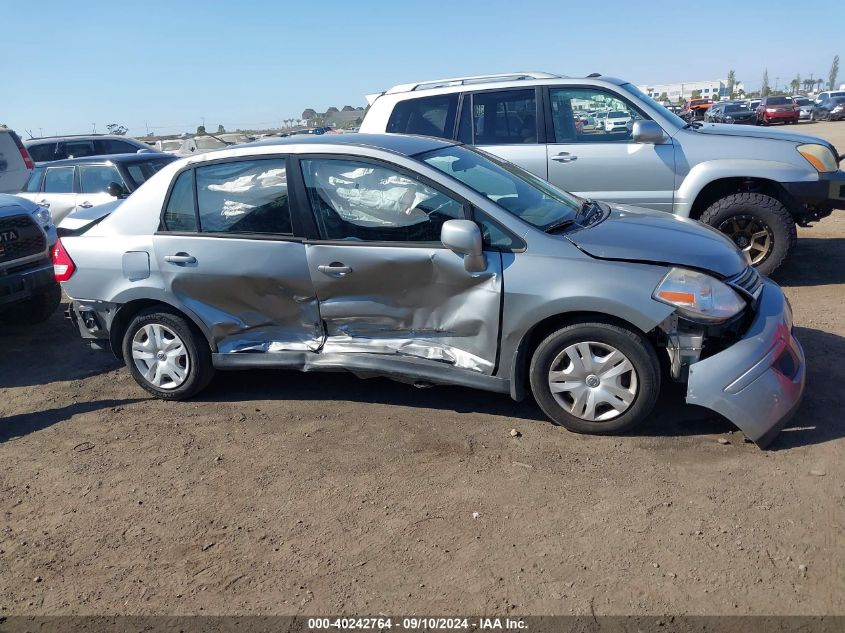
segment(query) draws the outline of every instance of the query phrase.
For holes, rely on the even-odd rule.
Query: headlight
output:
[[[694,271],[680,268],[672,268],[659,284],[652,295],[654,299],[674,306],[680,314],[693,320],[715,322],[726,320],[738,314],[746,305],[743,299],[727,285],[708,275]]]
[[[795,149],[819,172],[823,173],[836,171],[838,166],[836,158],[830,148],[824,145],[818,144],[802,144]]]
[[[35,219],[42,227],[47,228],[52,223],[52,219],[50,210],[45,207],[39,206],[32,214]]]

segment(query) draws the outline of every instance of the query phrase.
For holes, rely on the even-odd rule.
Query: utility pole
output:
[[[778,89],[778,87],[779,77],[776,77],[775,91],[779,90]]]

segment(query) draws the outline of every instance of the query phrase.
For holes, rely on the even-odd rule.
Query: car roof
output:
[[[118,135],[100,134],[81,134],[79,135],[66,135],[42,137],[35,137],[24,140],[24,144],[45,143],[60,142],[70,140],[109,140],[111,139],[139,143],[135,138]]]
[[[129,153],[79,157],[39,163],[37,167],[46,167],[65,166],[83,164],[105,164],[141,162],[153,159],[164,159],[170,162],[178,159],[178,157],[162,152],[149,151],[140,153]]]
[[[237,148],[264,147],[273,145],[284,146],[309,146],[342,145],[374,148],[410,156],[458,144],[454,142],[439,138],[399,134],[377,134],[345,133],[343,134],[299,135],[292,137],[265,139],[246,144],[237,145]],[[212,154],[218,157],[227,150],[220,150]],[[298,152],[308,152],[305,149]]]

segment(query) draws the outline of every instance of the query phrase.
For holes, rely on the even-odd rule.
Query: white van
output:
[[[22,190],[32,171],[34,164],[27,150],[16,133],[7,127],[0,125],[0,193],[16,193]]]

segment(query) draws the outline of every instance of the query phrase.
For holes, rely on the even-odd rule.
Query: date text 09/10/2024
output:
[[[497,617],[472,619],[465,618],[423,617],[404,617],[400,618],[380,617],[357,617],[355,618],[309,618],[307,624],[309,630],[388,630],[394,628],[405,630],[524,630],[528,628],[526,622],[520,619],[502,618]]]

